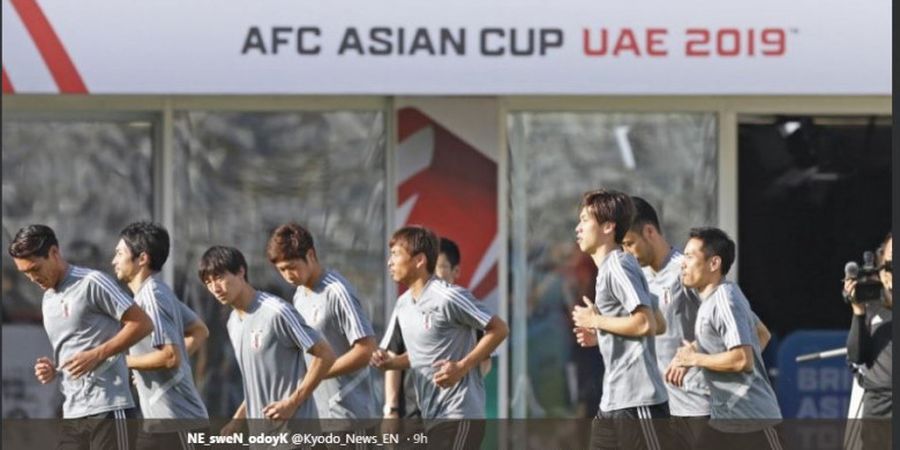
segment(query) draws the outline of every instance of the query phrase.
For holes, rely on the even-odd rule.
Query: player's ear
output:
[[[615,230],[616,225],[615,222],[611,221],[607,221],[602,224],[602,229],[604,233],[608,234],[612,234]]]
[[[142,252],[138,255],[137,260],[138,266],[143,265],[149,265],[150,263],[150,258],[147,252]]]
[[[709,267],[711,272],[714,272],[720,269],[722,264],[722,260],[720,256],[716,255],[717,256],[712,256],[708,261]]]
[[[422,252],[420,252],[413,256],[413,258],[416,268],[423,268],[427,267],[427,259],[426,255]]]

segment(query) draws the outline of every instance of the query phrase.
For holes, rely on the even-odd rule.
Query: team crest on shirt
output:
[[[666,288],[663,293],[664,293],[663,303],[664,305],[668,305],[671,301],[671,294],[670,289]]]
[[[69,307],[68,302],[64,301],[62,303],[62,314],[64,318],[69,318],[70,314],[70,310]]]
[[[424,313],[423,316],[423,325],[425,330],[429,330],[432,328],[432,324],[433,320],[432,315],[429,311],[429,313]]]
[[[252,335],[250,340],[251,346],[254,350],[259,350],[262,345],[262,338],[263,330],[251,330],[250,334]]]

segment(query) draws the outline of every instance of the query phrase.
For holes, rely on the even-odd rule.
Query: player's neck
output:
[[[311,290],[320,282],[324,275],[325,271],[320,264],[314,264],[311,269],[311,274],[307,282],[308,283],[304,285],[307,289]]]
[[[614,251],[621,248],[615,241],[611,241],[611,242],[600,244],[597,248],[591,255],[591,257],[597,267],[599,268],[608,255]]]
[[[654,253],[654,261],[650,264],[654,272],[658,272],[663,269],[664,266],[668,259],[668,257],[671,252],[672,248],[665,239],[654,240],[652,244]]]
[[[65,279],[68,273],[70,268],[70,264],[65,260],[61,260],[59,268],[58,277],[55,283],[54,282],[53,290],[58,290],[59,287]]]
[[[700,287],[698,290],[700,297],[704,300],[711,296],[715,291],[724,281],[722,277],[717,275],[710,279],[710,282],[704,286]]]
[[[410,291],[414,301],[419,299],[421,295],[428,283],[432,276],[426,272],[416,277],[413,281],[408,284],[408,288]]]
[[[144,267],[127,283],[129,289],[133,294],[137,294],[140,289],[146,280],[154,274],[148,268]]]
[[[249,283],[245,283],[245,284],[237,298],[233,304],[234,309],[238,311],[239,315],[243,316],[247,311],[251,305],[256,295],[256,291]]]

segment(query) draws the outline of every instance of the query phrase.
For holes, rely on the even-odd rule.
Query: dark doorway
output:
[[[851,260],[862,263],[862,253],[879,246],[891,226],[891,117],[740,116],[739,125],[739,208],[738,262],[740,284],[757,313],[775,334],[782,337],[798,329],[849,329],[851,312],[840,296],[844,265]]]

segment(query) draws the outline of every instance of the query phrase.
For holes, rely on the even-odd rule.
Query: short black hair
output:
[[[412,257],[418,254],[424,254],[426,258],[426,269],[429,274],[433,274],[435,270],[438,255],[439,243],[437,236],[433,231],[423,226],[417,225],[411,225],[402,228],[394,232],[389,242],[389,247],[396,245],[402,245],[409,253]]]
[[[149,265],[150,271],[159,272],[169,256],[170,246],[170,238],[166,229],[158,224],[146,221],[131,223],[121,231],[120,237],[136,259],[141,253],[146,253],[150,261]]]
[[[581,208],[586,208],[599,224],[609,221],[615,223],[614,239],[617,244],[621,244],[626,233],[630,230],[635,214],[635,208],[630,196],[622,192],[610,189],[599,189],[591,191],[585,192],[582,197]]]
[[[34,224],[23,227],[19,230],[7,249],[10,256],[17,259],[21,259],[33,257],[39,257],[46,258],[49,254],[51,248],[55,246],[59,247],[58,241],[53,230],[48,226],[40,224]]]
[[[439,247],[440,245],[439,254],[444,254],[452,268],[459,266],[461,259],[459,248],[455,242],[445,237],[441,237]]]
[[[235,275],[239,273],[240,269],[244,269],[244,279],[248,281],[248,269],[246,260],[241,252],[234,247],[220,246],[213,246],[206,250],[201,257],[199,265],[198,275],[201,281],[205,283],[208,278],[215,276],[222,275],[227,272]]]
[[[721,275],[724,276],[728,273],[735,259],[735,243],[723,230],[713,227],[698,227],[690,230],[689,237],[698,239],[703,243],[702,248],[704,254],[707,259],[717,255],[721,258]]]
[[[645,224],[650,224],[656,228],[657,232],[661,232],[658,216],[654,208],[643,198],[636,196],[632,196],[632,201],[634,204],[636,213],[630,230],[639,233]]]

